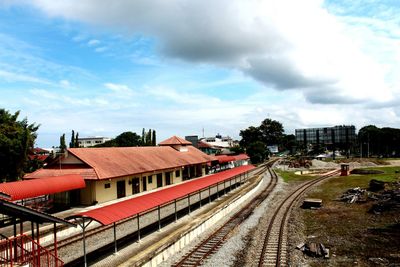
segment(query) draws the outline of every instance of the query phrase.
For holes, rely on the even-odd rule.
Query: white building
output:
[[[107,141],[111,140],[111,138],[105,137],[96,136],[94,137],[88,137],[78,138],[79,147],[84,147],[82,148],[89,147],[90,147],[104,143]]]
[[[214,137],[209,137],[201,138],[200,141],[204,142],[214,147],[221,148],[229,148],[233,147],[234,143],[234,140],[230,137],[228,136],[224,137],[218,134]]]

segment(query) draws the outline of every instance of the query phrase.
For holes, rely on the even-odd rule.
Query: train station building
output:
[[[81,175],[85,181],[87,187],[70,191],[68,199],[71,205],[92,205],[98,203],[102,203],[177,183],[194,178],[204,176],[208,171],[207,164],[218,160],[214,157],[208,155],[193,147],[191,143],[177,136],[173,136],[154,147],[115,147],[93,148],[71,148],[67,150],[64,156],[58,158],[44,168],[27,175],[23,179],[39,179],[45,177],[73,174]]]

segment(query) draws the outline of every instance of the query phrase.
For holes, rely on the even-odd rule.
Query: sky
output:
[[[187,135],[212,136],[219,134],[239,139],[240,130],[259,125],[266,117],[282,122],[286,133],[293,134],[295,128],[353,125],[358,129],[367,125],[400,128],[400,2],[396,0],[217,0],[121,0],[117,1],[105,0],[54,1],[50,0],[0,0],[0,107],[12,112],[21,111],[21,117],[40,125],[36,145],[42,147],[59,146],[59,136],[66,132],[68,142],[72,128],[82,137],[93,136],[113,137],[125,131],[131,131],[141,134],[143,128],[156,130],[158,142],[175,134],[182,137]]]

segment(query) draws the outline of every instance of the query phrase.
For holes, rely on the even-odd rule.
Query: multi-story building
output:
[[[107,141],[111,140],[111,138],[105,137],[95,136],[97,137],[86,137],[78,138],[79,147],[84,147],[82,148],[90,147],[104,143]]]
[[[304,145],[321,145],[343,147],[348,148],[356,142],[356,137],[355,126],[351,125],[349,126],[343,125],[338,126],[318,128],[298,129],[295,130],[296,141]]]

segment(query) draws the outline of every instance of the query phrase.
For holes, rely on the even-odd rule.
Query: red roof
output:
[[[49,156],[50,155],[45,155],[36,154],[32,155],[28,155],[29,159],[31,160],[38,159],[40,161],[45,161]]]
[[[212,145],[209,144],[202,141],[199,141],[198,143],[198,147],[201,148],[212,148]]]
[[[160,146],[171,145],[192,145],[192,143],[184,139],[177,136],[172,136],[172,137],[165,140],[159,143]]]
[[[18,181],[14,182],[4,183],[0,183],[0,192],[10,196],[12,201],[29,198],[50,194],[67,191],[75,189],[84,188],[85,184],[83,177],[79,175],[63,175],[65,176],[52,177],[48,177],[40,179]]]
[[[246,160],[250,158],[249,157],[247,154],[241,154],[237,155],[216,155],[215,157],[218,159],[219,163],[224,163],[236,161],[242,160]]]
[[[196,179],[154,192],[102,207],[77,214],[70,217],[89,217],[105,225],[107,225],[134,216],[139,213],[141,213],[174,200],[185,196],[189,194],[205,188],[243,173],[255,168],[253,165],[245,165],[247,166],[242,166],[222,172],[202,178]]]
[[[29,173],[24,176],[25,179],[35,179],[47,177],[62,176],[74,174],[72,175],[79,175],[83,177],[83,179],[88,180],[97,180],[98,178],[96,173],[94,169],[92,168],[76,168],[70,169],[72,168],[60,169],[52,169],[48,168],[50,169],[40,169],[32,173]]]
[[[50,174],[55,176],[57,172],[64,174],[69,173],[79,173],[86,179],[106,179],[133,175],[148,172],[158,171],[168,169],[197,164],[206,163],[215,159],[214,157],[210,156],[191,146],[187,146],[187,151],[178,151],[171,147],[166,146],[160,147],[115,147],[93,148],[74,148],[68,149],[68,152],[80,160],[90,169],[80,168],[75,165],[73,169],[66,164],[60,167],[64,170],[59,170],[57,165],[50,166],[45,169],[41,169],[24,177],[29,178],[36,178]],[[48,170],[53,167],[55,170]],[[76,168],[80,169],[75,171]]]
[[[240,155],[236,155],[234,156],[236,161],[241,160],[246,160],[251,158],[246,154],[238,154]]]
[[[215,157],[218,159],[219,163],[224,163],[231,162],[235,161],[235,157],[234,156],[224,155],[216,155]]]

